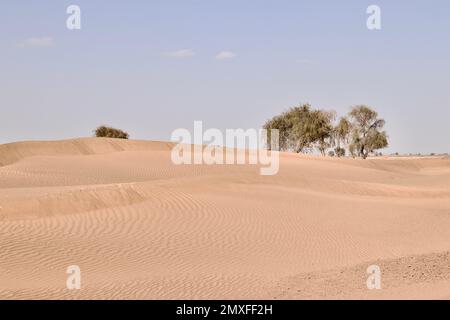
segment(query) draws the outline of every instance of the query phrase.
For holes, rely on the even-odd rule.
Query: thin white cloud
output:
[[[175,58],[179,58],[179,59],[183,58],[187,58],[191,57],[195,55],[195,53],[193,50],[189,49],[183,49],[179,50],[166,53],[167,56]]]
[[[235,58],[237,55],[234,53],[230,51],[221,51],[214,57],[218,60],[223,60]]]
[[[54,45],[55,43],[53,38],[45,36],[46,37],[35,37],[29,38],[25,40],[18,44],[18,46],[23,48],[26,47],[50,47]]]

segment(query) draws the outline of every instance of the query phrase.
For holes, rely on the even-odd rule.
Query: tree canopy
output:
[[[356,154],[364,159],[366,159],[369,154],[377,150],[388,146],[388,139],[386,131],[379,131],[385,126],[385,120],[378,117],[378,113],[369,107],[364,105],[363,105],[353,107],[349,114],[351,120],[352,126],[351,142],[352,148]]]
[[[346,148],[352,156],[359,156],[366,160],[368,155],[388,146],[388,138],[385,131],[380,131],[386,122],[382,119],[378,118],[377,112],[366,106],[357,106],[353,107],[347,116],[340,117],[335,124],[336,112],[319,109],[312,109],[309,104],[304,104],[299,106],[293,107],[267,121],[262,128],[267,129],[279,129],[279,146],[281,151],[306,152],[311,152],[315,149],[323,155],[332,154],[340,157],[346,155]]]

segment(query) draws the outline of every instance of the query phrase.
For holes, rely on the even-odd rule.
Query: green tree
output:
[[[331,147],[333,143],[333,121],[335,118],[335,111],[313,110],[307,119],[306,126],[307,128],[306,133],[308,134],[310,143],[314,147],[324,156],[325,156],[327,149]]]
[[[368,155],[376,150],[384,148],[388,146],[388,138],[385,131],[379,131],[385,126],[385,120],[378,118],[378,113],[369,107],[367,106],[361,105],[353,107],[349,114],[349,118],[351,119],[352,128],[351,137],[351,142],[349,146],[350,153],[354,156],[357,155],[365,159],[366,159]]]
[[[287,111],[269,120],[264,124],[263,128],[268,130],[271,129],[278,129],[280,139],[279,143],[281,151],[307,152],[315,148],[319,150],[323,156],[325,155],[327,148],[331,146],[333,127],[332,123],[334,119],[334,112],[319,110],[311,110],[309,103],[291,108]]]
[[[352,130],[352,126],[349,120],[345,117],[341,117],[339,121],[335,127],[333,131],[333,145],[336,146],[334,151],[335,151],[336,156],[340,157],[345,156],[345,146],[349,144],[349,140],[351,131]]]
[[[268,130],[269,140],[270,142],[270,129],[279,129],[279,143],[280,151],[291,151],[300,152],[305,147],[306,143],[299,135],[301,131],[300,126],[304,123],[306,118],[310,112],[310,105],[307,104],[291,108],[279,115],[274,117],[266,122],[263,127],[263,128]]]

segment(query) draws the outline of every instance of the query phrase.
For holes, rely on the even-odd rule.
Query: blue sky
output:
[[[126,129],[135,139],[169,140],[171,132],[178,127],[192,129],[194,120],[202,120],[205,127],[224,128],[259,128],[266,119],[300,102],[309,102],[316,108],[334,109],[340,114],[347,113],[351,105],[364,104],[372,106],[386,119],[391,146],[386,152],[450,152],[450,2],[446,0],[422,1],[364,1],[236,0],[120,1],[15,1],[2,1],[0,16],[0,143],[22,140],[61,139],[91,135],[94,128],[103,123]],[[82,12],[82,30],[69,31],[66,27],[66,7],[71,4],[80,5]],[[366,8],[372,4],[380,5],[382,16],[382,30],[372,32],[366,28]],[[219,52],[228,52],[227,59],[216,59]]]

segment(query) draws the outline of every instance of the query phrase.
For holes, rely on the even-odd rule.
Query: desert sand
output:
[[[398,299],[450,299],[450,157],[413,158],[339,159],[280,153],[280,172],[273,176],[261,176],[256,165],[173,165],[170,159],[171,144],[163,142],[85,138],[72,140],[45,142],[20,142],[0,145],[0,299]],[[81,290],[66,289],[66,268],[77,264],[81,269]],[[381,266],[381,290],[368,290],[366,268],[371,265]]]

